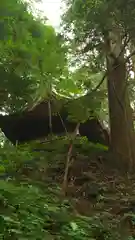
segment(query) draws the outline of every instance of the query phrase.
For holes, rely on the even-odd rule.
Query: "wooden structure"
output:
[[[17,142],[19,143],[23,143],[27,142],[31,140],[41,139],[45,137],[50,134],[49,116],[48,111],[48,103],[44,101],[29,110],[25,110],[24,112],[4,116],[0,115],[0,127],[2,131],[9,140],[14,144]],[[93,119],[88,120],[84,123],[80,124],[79,132],[81,136],[85,136],[89,139],[88,140],[94,143],[98,143],[106,145],[109,145],[109,138],[107,130],[103,128],[103,127],[97,118],[93,118]],[[67,130],[67,131],[72,133],[75,129],[77,123],[69,121],[67,118],[68,114],[65,110],[61,110],[60,115],[58,114],[52,115],[52,130],[53,134],[59,135],[60,134],[65,133],[65,126]],[[52,102],[51,106],[52,110],[56,113],[55,105]]]

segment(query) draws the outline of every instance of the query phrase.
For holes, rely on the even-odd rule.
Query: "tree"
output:
[[[77,60],[77,56],[82,60],[84,64],[97,71],[105,72],[104,78],[107,77],[107,83],[109,106],[110,126],[111,144],[111,148],[114,154],[120,158],[124,162],[132,164],[131,163],[135,162],[134,137],[134,133],[131,108],[129,98],[128,87],[127,85],[129,73],[131,69],[132,61],[131,57],[134,53],[134,50],[131,54],[131,45],[134,49],[135,32],[135,12],[134,14],[135,4],[133,0],[125,1],[112,0],[102,1],[95,1],[89,0],[85,1],[77,0],[71,1],[67,1],[67,9],[63,18],[65,34],[70,32],[72,35],[72,40]],[[131,55],[127,56],[127,50],[128,50]]]
[[[44,95],[48,88],[48,92],[51,85],[55,85],[60,76],[61,76],[65,66],[66,66],[66,49],[64,45],[64,41],[60,35],[56,35],[55,31],[52,27],[47,25],[45,21],[39,17],[34,17],[32,13],[29,8],[29,5],[19,0],[15,0],[11,1],[10,0],[4,1],[4,0],[0,2],[1,19],[0,17],[0,73],[1,77],[0,90],[0,102],[1,110],[8,112],[12,112],[24,108],[28,103],[33,102],[35,98],[39,98],[39,95]]]

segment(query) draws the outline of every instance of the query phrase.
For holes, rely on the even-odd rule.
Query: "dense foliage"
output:
[[[101,115],[104,119],[107,112],[107,105],[106,96],[107,88],[105,83],[107,66],[106,59],[113,57],[113,53],[107,50],[106,41],[112,40],[112,48],[115,52],[119,51],[119,47],[116,42],[117,36],[119,37],[123,44],[120,49],[120,55],[124,53],[126,64],[126,76],[128,80],[128,86],[130,93],[130,98],[132,102],[132,106],[134,109],[134,55],[135,51],[134,44],[135,37],[134,36],[134,23],[135,19],[134,12],[134,1],[115,1],[115,4],[113,0],[105,1],[93,1],[89,0],[84,2],[80,0],[76,0],[72,1],[68,0],[69,1],[65,1],[67,7],[63,16],[63,22],[62,27],[64,35],[68,38],[69,43],[69,50],[71,58],[71,65],[76,66],[77,70],[76,70],[79,75],[79,85],[80,83],[80,79],[83,79],[81,83],[87,90],[91,91],[91,87],[89,83],[93,82],[96,87],[101,80],[101,84],[97,90],[98,94],[104,91],[104,95],[102,94],[100,99],[102,100],[102,110]],[[82,71],[85,76],[81,77]]]
[[[46,91],[50,92],[50,88],[56,83],[62,74],[64,68],[66,63],[65,48],[63,42],[62,37],[56,35],[55,31],[52,27],[45,24],[39,17],[35,18],[29,10],[28,12],[28,7],[26,3],[25,4],[17,0],[11,1],[2,1],[0,6],[2,15],[0,21],[0,53],[0,60],[1,64],[0,71],[2,79],[0,89],[0,93],[1,101],[0,99],[1,109],[8,111],[13,111],[16,109],[24,108],[27,103],[32,102],[34,98],[39,98],[39,92],[40,96],[45,95],[46,97]]]
[[[75,215],[75,210],[70,201],[64,199],[61,190],[60,185],[55,183],[52,179],[51,185],[48,181],[49,176],[47,176],[46,172],[48,168],[55,169],[59,168],[59,162],[65,155],[65,150],[67,149],[69,140],[57,140],[53,145],[49,143],[42,148],[47,151],[46,152],[37,153],[30,150],[40,146],[38,142],[31,145],[23,146],[16,148],[6,144],[5,147],[0,148],[1,162],[1,171],[0,176],[1,180],[0,191],[0,213],[1,231],[0,236],[4,239],[64,239],[95,239],[95,240],[102,236],[105,239],[120,239],[118,234],[113,232],[116,227],[116,223],[112,221],[110,227],[107,222],[107,218],[103,215],[101,216],[97,214],[95,217],[86,217],[76,214]],[[78,141],[75,146],[79,149],[82,147],[82,152],[89,151],[88,142],[84,144]],[[92,146],[89,148],[95,152],[96,149],[100,151],[100,147]],[[49,182],[51,182],[50,178]]]
[[[0,141],[0,239],[23,240],[27,239],[68,240],[97,240],[101,239],[116,240],[120,239],[131,240],[135,238],[134,183],[134,176],[123,176],[113,168],[117,159],[113,157],[105,146],[97,145],[88,142],[86,138],[81,138],[57,137],[49,139],[44,143],[36,141],[20,146],[13,146],[1,133]],[[120,32],[124,49],[124,58],[126,69],[126,87],[128,86],[131,100],[134,106],[134,70],[135,10],[135,2],[131,0],[126,1],[98,0],[71,0],[65,1],[67,8],[62,22],[63,33],[56,33],[53,27],[47,24],[46,19],[35,15],[32,11],[32,1],[8,0],[0,0],[0,73],[1,77],[0,90],[0,111],[7,113],[15,112],[37,103],[44,99],[51,99],[54,92],[60,93],[56,97],[63,95],[67,97],[69,116],[80,122],[85,120],[94,113],[101,116],[103,120],[108,121],[107,96],[107,88],[105,80],[107,67],[106,60],[106,55],[113,58],[112,54],[107,52],[105,41],[114,30]],[[69,160],[67,179],[68,185],[66,191],[62,188],[66,169],[66,163],[72,142],[72,152]],[[81,98],[76,97],[86,95]]]

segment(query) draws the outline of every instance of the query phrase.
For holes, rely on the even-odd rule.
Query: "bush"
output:
[[[109,227],[106,229],[96,216],[95,219],[76,216],[73,214],[73,210],[68,201],[60,200],[61,198],[59,193],[59,189],[45,188],[44,192],[37,188],[31,185],[21,183],[23,184],[16,185],[11,182],[1,181],[0,188],[0,225],[1,231],[0,235],[1,239],[39,239],[62,239],[60,240],[69,239],[78,240],[85,239],[83,240],[104,239],[119,239],[111,235]]]
[[[38,143],[18,147],[18,148],[6,144],[3,148],[0,149],[1,163],[1,167],[0,198],[0,239],[13,240],[23,240],[27,239],[38,240],[42,239],[51,240],[91,240],[105,239],[112,240],[121,239],[117,231],[117,222],[111,222],[107,220],[103,220],[105,216],[96,216],[93,218],[80,216],[76,214],[74,209],[69,201],[65,200],[62,195],[61,189],[56,185],[54,185],[50,182],[37,182],[33,179],[21,181],[17,177],[17,173],[20,174],[19,170],[27,163],[32,163],[32,167],[36,159],[37,163],[36,167],[38,167],[41,158],[45,162],[52,160],[51,162],[52,166],[56,164],[55,161],[58,155],[63,157],[69,145],[69,141],[61,139],[55,142],[55,144],[49,143],[45,145],[43,143],[43,152],[31,151],[39,147]],[[86,147],[83,148],[83,139],[82,143],[76,142],[75,146],[78,150],[77,144],[81,145],[80,151]],[[45,150],[45,146],[50,151]],[[7,176],[11,176],[11,178],[7,178]]]

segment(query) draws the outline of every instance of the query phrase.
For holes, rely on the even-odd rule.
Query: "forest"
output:
[[[11,240],[125,240],[135,240],[135,113],[135,0],[63,0],[65,7],[62,17],[60,28],[58,32],[34,6],[35,0],[0,0],[0,73],[1,77],[0,90],[0,239]]]

